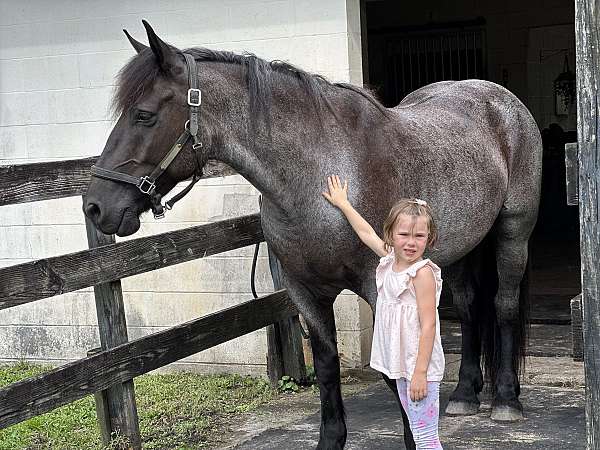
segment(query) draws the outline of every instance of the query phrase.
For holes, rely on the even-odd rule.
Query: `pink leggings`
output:
[[[442,449],[438,434],[439,408],[439,382],[427,382],[427,396],[419,402],[413,402],[410,398],[410,381],[404,378],[399,378],[396,382],[401,403],[408,416],[411,430],[413,435],[417,450],[426,449]]]

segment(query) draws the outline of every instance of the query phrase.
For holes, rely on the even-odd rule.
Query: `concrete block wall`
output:
[[[109,108],[117,72],[134,53],[121,30],[125,28],[141,41],[145,41],[141,18],[148,20],[163,39],[181,48],[200,46],[239,52],[248,51],[266,59],[283,59],[335,81],[362,82],[359,0],[270,0],[222,0],[188,1],[108,0],[101,2],[65,0],[20,2],[7,0],[0,2],[0,165],[78,158],[100,154],[113,123]],[[250,270],[253,248],[245,248],[122,280],[130,338],[135,338],[250,299]],[[0,311],[0,361],[27,360],[60,364],[84,356],[88,349],[98,346],[98,336],[92,288]],[[0,267],[87,249],[80,198],[69,198],[28,204],[0,207]],[[240,176],[201,181],[165,220],[156,223],[151,216],[144,216],[141,229],[133,238],[225,219],[258,211],[258,192]],[[264,375],[266,371],[266,330],[261,330],[177,362],[174,368],[207,372],[226,371]],[[341,357],[344,365],[355,368],[369,363],[371,315],[368,306],[351,293],[344,293],[336,303]],[[264,294],[272,291],[264,243],[258,261],[257,290]]]

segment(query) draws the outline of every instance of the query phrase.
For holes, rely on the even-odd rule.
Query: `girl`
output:
[[[338,176],[331,176],[327,178],[329,191],[322,194],[333,205],[341,210],[360,239],[381,258],[376,271],[376,282],[378,294],[370,366],[396,381],[400,400],[408,416],[417,449],[441,449],[438,433],[439,405],[439,386],[443,377],[445,362],[441,341],[437,307],[439,303],[442,285],[441,272],[438,266],[428,259],[423,259],[423,252],[435,244],[437,237],[437,230],[429,207],[425,201],[417,199],[402,199],[393,206],[383,226],[383,241],[351,205],[347,198],[348,182],[342,184]]]

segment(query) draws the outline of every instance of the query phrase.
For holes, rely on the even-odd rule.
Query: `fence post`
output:
[[[267,366],[268,374],[271,384],[275,386],[280,378],[284,375],[292,376],[299,381],[304,382],[307,377],[300,328],[299,317],[296,315],[285,320],[275,323],[267,328],[267,337],[268,345]],[[269,264],[275,290],[284,289],[280,262],[267,246],[269,260]]]
[[[110,424],[110,430],[102,429],[103,439],[115,433],[128,439],[128,449],[141,449],[141,442],[133,380],[129,380],[125,383],[114,385],[102,393],[105,399],[105,404],[101,406],[102,411],[98,411],[100,427]],[[124,306],[120,280],[104,283],[94,286],[95,298],[101,346],[105,350],[119,345],[128,341]],[[102,234],[86,216],[85,221],[89,248],[97,247],[115,242],[114,236]],[[101,415],[108,413],[108,419],[102,419]]]
[[[110,417],[108,407],[108,395],[106,390],[102,390],[94,393],[95,403],[96,408],[97,420],[102,436],[102,441],[106,447],[109,445],[111,438],[111,428]],[[103,349],[99,348],[95,348],[87,352],[88,357],[99,353]]]

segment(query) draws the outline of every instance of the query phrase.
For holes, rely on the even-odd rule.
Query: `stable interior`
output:
[[[581,292],[578,206],[567,206],[564,152],[564,143],[576,141],[576,108],[572,93],[574,89],[575,54],[574,3],[569,0],[510,1],[506,2],[463,0],[452,2],[433,0],[416,2],[380,1],[375,0],[362,3],[363,81],[376,92],[386,106],[395,106],[407,93],[432,82],[451,79],[481,78],[501,84],[516,94],[532,113],[540,129],[543,140],[543,171],[542,192],[538,221],[530,242],[530,291],[532,304],[531,317],[534,324],[567,325],[570,321],[570,300]],[[447,295],[441,307],[451,314]]]

